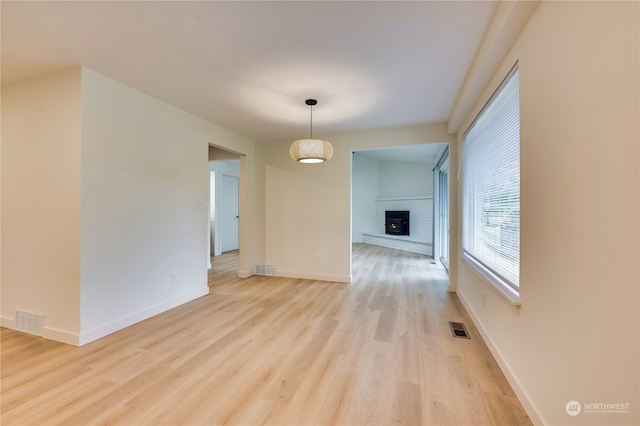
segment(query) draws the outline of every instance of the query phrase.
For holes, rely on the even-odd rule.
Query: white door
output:
[[[220,215],[219,220],[220,246],[221,252],[226,252],[239,249],[239,243],[238,231],[239,227],[239,181],[237,177],[222,174],[220,184]]]

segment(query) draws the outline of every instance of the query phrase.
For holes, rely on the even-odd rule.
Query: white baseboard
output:
[[[15,320],[10,318],[5,317],[1,317],[0,320],[0,326],[10,329],[15,329]]]
[[[81,334],[79,340],[79,346],[81,346],[134,324],[186,303],[193,300],[206,295],[209,293],[209,287],[204,287],[188,294],[176,298],[118,320],[100,327],[94,329],[88,332]]]
[[[350,283],[352,282],[352,276],[338,276],[332,275],[314,274],[294,272],[284,271],[278,271],[277,276],[281,277],[294,278],[314,280],[335,282]]]
[[[238,271],[238,275],[236,275],[240,278],[246,278],[250,277],[254,275],[254,272],[252,271]]]
[[[548,423],[543,422],[533,404],[510,369],[507,363],[504,359],[501,353],[494,343],[462,293],[458,291],[457,295],[483,339],[488,348],[497,362],[499,366],[530,419],[534,425],[543,425]]]
[[[42,337],[48,339],[75,346],[80,346],[80,336],[76,334],[54,329],[45,327],[42,331]]]
[[[80,337],[78,334],[47,327],[43,327],[42,332],[39,336],[47,339],[75,346],[79,346]],[[0,326],[20,332],[24,332],[21,330],[16,330],[15,323],[15,319],[4,317],[0,318]]]

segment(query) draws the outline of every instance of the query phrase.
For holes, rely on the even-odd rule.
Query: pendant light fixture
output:
[[[328,141],[320,139],[313,138],[313,129],[312,125],[313,119],[313,106],[317,104],[317,100],[313,99],[307,99],[305,104],[311,107],[311,115],[310,138],[306,138],[297,140],[291,145],[290,152],[291,158],[302,163],[320,163],[330,159],[333,153],[333,147]]]

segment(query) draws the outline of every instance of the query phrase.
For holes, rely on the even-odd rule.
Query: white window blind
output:
[[[463,181],[463,249],[464,255],[471,258],[473,264],[478,264],[488,270],[490,274],[517,292],[519,287],[520,231],[520,125],[519,102],[519,71],[516,65],[476,119],[465,135],[462,165]]]

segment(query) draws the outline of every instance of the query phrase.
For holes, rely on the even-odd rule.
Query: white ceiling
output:
[[[374,158],[384,160],[409,162],[418,163],[435,164],[438,156],[445,148],[448,144],[444,143],[435,143],[433,144],[411,145],[388,148],[375,149],[371,150],[357,151],[357,153],[363,155]]]
[[[303,101],[311,96],[319,101],[314,112],[314,134],[419,124],[446,121],[497,5],[496,1],[339,2],[289,1],[280,2],[260,1],[205,1],[21,2],[1,1],[1,68],[3,85],[70,66],[83,65],[195,114],[254,141],[295,139],[308,134],[309,108]]]

